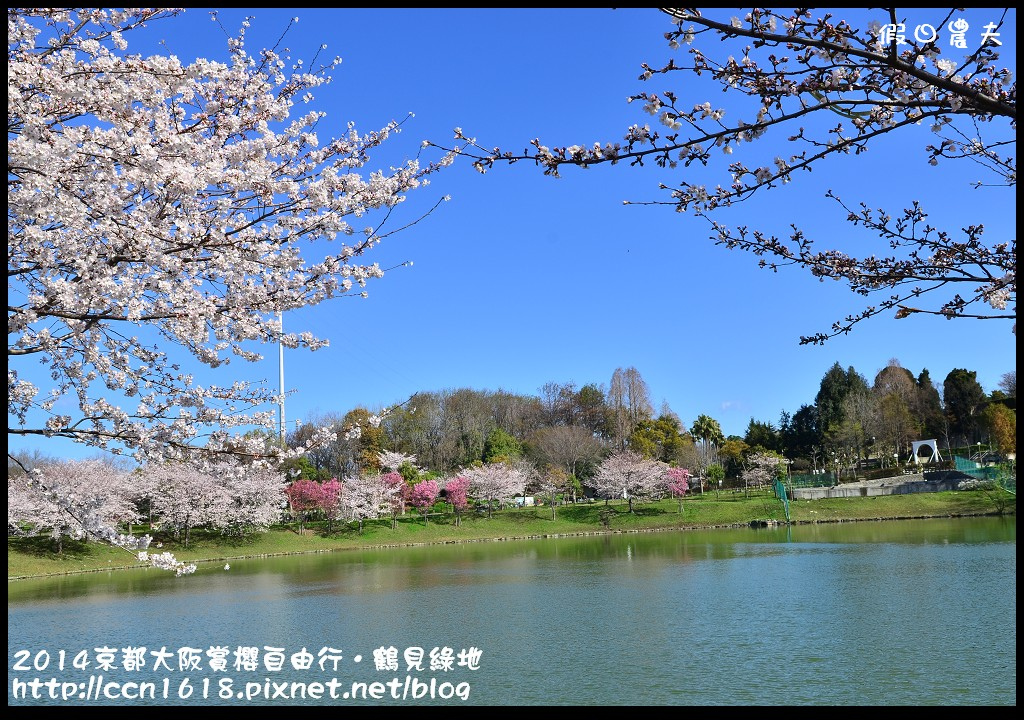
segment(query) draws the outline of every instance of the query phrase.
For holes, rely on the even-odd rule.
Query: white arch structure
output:
[[[932,462],[938,462],[942,460],[937,446],[937,442],[934,438],[930,440],[916,441],[912,441],[912,451],[914,460],[916,464]],[[917,451],[922,447],[930,448],[931,452],[927,459],[923,460]]]

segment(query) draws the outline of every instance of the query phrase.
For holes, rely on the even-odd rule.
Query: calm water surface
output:
[[[232,562],[230,567],[202,564],[195,575],[180,578],[154,569],[9,582],[9,705],[589,705],[1016,705],[1016,525],[1012,517],[873,522],[753,529],[648,533],[343,552]],[[262,665],[267,646],[300,662],[273,672]],[[258,648],[258,670],[235,667],[238,647]],[[146,665],[130,672],[123,667],[126,648],[145,648]],[[201,649],[200,668],[178,669],[180,648]],[[57,700],[41,685],[36,700],[24,682],[56,678]],[[228,648],[226,670],[210,670],[209,648]],[[321,699],[286,696],[334,680],[334,699],[325,685]],[[125,699],[134,682],[151,682],[153,697]],[[114,667],[98,669],[96,647],[114,649]],[[409,648],[423,648],[423,671],[407,670]],[[171,653],[166,667],[153,668],[153,650]],[[71,668],[73,658],[84,650],[89,667]],[[394,647],[393,666],[373,651]],[[311,654],[312,668],[301,668],[302,649]],[[439,648],[432,670],[430,652]]]

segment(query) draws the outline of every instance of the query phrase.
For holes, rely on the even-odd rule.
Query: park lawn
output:
[[[855,520],[911,519],[916,518],[969,516],[996,514],[1015,514],[1016,502],[1015,495],[1004,490],[953,491],[880,496],[790,501],[790,522],[821,522]]]
[[[354,523],[335,523],[330,534],[325,523],[309,523],[300,535],[298,525],[279,526],[241,538],[194,529],[187,548],[168,535],[157,534],[151,552],[171,551],[179,561],[191,562],[223,562],[239,558],[330,551],[361,548],[643,531],[733,527],[769,521],[786,523],[784,505],[770,492],[726,491],[693,496],[683,501],[667,500],[635,504],[631,514],[626,501],[580,503],[556,507],[556,520],[552,520],[550,506],[496,510],[492,516],[475,512],[464,513],[458,526],[452,513],[432,515],[427,519],[411,513],[398,518],[394,529],[390,518],[366,521],[361,532]],[[803,523],[1006,514],[1015,514],[1015,495],[1002,491],[954,491],[935,493],[790,501],[790,523]],[[98,543],[65,541],[61,555],[50,538],[8,538],[8,579],[56,574],[99,571],[141,566],[132,553]]]

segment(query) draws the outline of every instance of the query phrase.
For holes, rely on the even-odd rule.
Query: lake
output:
[[[845,523],[482,542],[313,554],[200,565],[195,575],[181,577],[151,568],[9,582],[9,706],[30,705],[604,705],[1005,705],[1016,705],[1016,528],[1014,516]]]

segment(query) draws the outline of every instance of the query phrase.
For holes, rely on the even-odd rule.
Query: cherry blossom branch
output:
[[[456,160],[457,149],[429,160],[422,144],[408,161],[387,171],[365,171],[372,152],[397,135],[413,114],[362,135],[351,122],[339,137],[322,141],[315,135],[326,114],[300,110],[329,79],[338,58],[311,71],[282,54],[277,45],[249,56],[244,41],[249,19],[228,42],[227,62],[198,60],[187,66],[175,57],[127,55],[125,34],[146,22],[175,15],[179,10],[15,9],[9,10],[9,375],[9,433],[67,437],[106,449],[123,447],[141,459],[202,453],[196,440],[206,438],[211,458],[235,450],[248,457],[274,452],[228,437],[232,429],[271,424],[273,413],[257,411],[278,396],[240,381],[225,387],[203,386],[166,353],[169,347],[183,348],[200,367],[221,368],[235,358],[254,363],[262,358],[253,343],[273,343],[316,350],[329,344],[310,332],[284,333],[275,314],[341,297],[366,296],[366,286],[389,271],[362,259],[383,240],[418,224],[438,208],[440,199],[416,218],[399,220],[398,205]],[[47,365],[54,382],[46,389],[19,374],[18,360],[35,356]],[[53,409],[64,396],[78,401],[78,419]],[[161,349],[138,337],[144,327],[160,339]],[[361,229],[351,224],[375,213],[382,217]]]
[[[463,154],[481,174],[497,166],[531,161],[548,176],[559,177],[564,166],[643,165],[648,158],[661,168],[676,169],[713,165],[715,148],[728,155],[776,130],[792,127],[787,140],[798,148],[756,168],[737,161],[726,164],[729,180],[714,187],[686,179],[676,187],[657,185],[668,197],[646,201],[624,200],[625,205],[667,205],[709,221],[714,243],[755,254],[762,269],[797,265],[820,279],[843,280],[856,295],[898,290],[888,298],[834,324],[831,332],[802,337],[801,343],[818,343],[850,330],[856,323],[890,309],[898,319],[921,313],[951,318],[1015,319],[1015,240],[983,243],[980,222],[962,228],[967,238],[960,242],[923,224],[925,216],[916,203],[892,224],[887,213],[854,213],[828,192],[847,212],[847,221],[877,233],[893,252],[887,257],[852,258],[840,250],[818,251],[796,226],[788,242],[744,226],[732,229],[709,217],[713,212],[794,180],[798,171],[808,172],[831,157],[862,153],[885,135],[914,132],[912,127],[926,123],[940,140],[925,146],[926,160],[933,166],[945,159],[969,159],[998,178],[994,182],[976,181],[974,187],[1015,186],[1016,84],[1009,69],[997,67],[999,42],[987,41],[955,60],[934,41],[897,44],[895,37],[886,38],[882,23],[872,20],[861,30],[825,11],[815,19],[806,7],[789,14],[757,7],[727,20],[705,17],[701,9],[659,9],[677,21],[676,29],[663,35],[673,51],[688,45],[685,65],[672,57],[660,69],[642,62],[639,81],[681,72],[712,79],[729,95],[750,98],[754,117],[727,118],[727,109],[669,91],[637,93],[629,97],[668,129],[659,131],[646,124],[629,126],[619,142],[550,146],[535,137],[521,153],[486,147],[456,127],[455,136]],[[716,40],[734,52],[721,62],[710,58],[711,44],[698,48],[696,40]],[[895,8],[882,9],[894,29],[898,21]],[[919,299],[942,298],[933,307],[920,307]],[[1005,24],[1006,8],[997,23],[985,29],[995,32]],[[943,24],[957,13],[947,10]],[[992,311],[976,310],[985,303]]]

